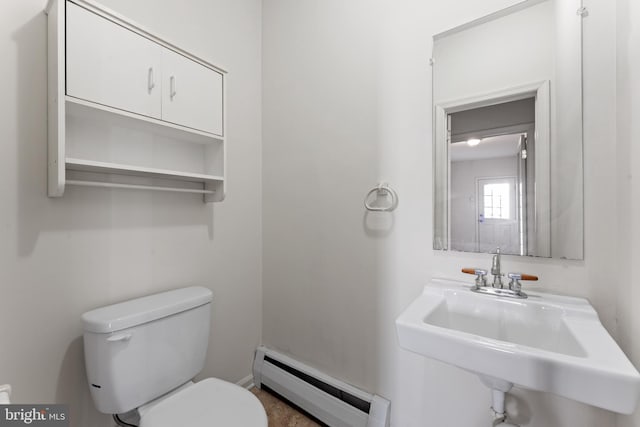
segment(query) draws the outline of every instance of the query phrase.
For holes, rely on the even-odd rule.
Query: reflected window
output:
[[[484,219],[502,219],[507,220],[511,219],[510,210],[510,199],[511,189],[509,183],[493,183],[489,184],[485,184],[483,189],[484,199]]]

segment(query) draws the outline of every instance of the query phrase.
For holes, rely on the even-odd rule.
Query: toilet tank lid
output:
[[[193,286],[160,293],[131,300],[103,307],[82,314],[83,327],[85,332],[102,333],[109,333],[146,323],[212,302],[212,292],[208,288]]]

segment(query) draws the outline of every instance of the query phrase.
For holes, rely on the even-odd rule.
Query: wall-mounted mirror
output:
[[[572,259],[583,259],[582,51],[582,27],[581,0],[527,0],[493,14],[434,36],[433,53],[434,149],[434,249],[473,252],[493,252],[498,246],[504,254]]]

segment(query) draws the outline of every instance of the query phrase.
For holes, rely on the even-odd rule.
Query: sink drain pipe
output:
[[[492,405],[491,410],[493,417],[492,427],[520,427],[517,425],[506,422],[505,398],[506,392],[498,390],[492,389]]]
[[[517,425],[508,423],[506,420],[505,398],[506,394],[513,386],[513,384],[503,380],[483,375],[479,375],[481,381],[491,390],[492,396],[492,404],[491,408],[492,418],[492,427],[518,427]]]
[[[505,392],[500,390],[492,389],[492,405],[491,409],[493,417],[493,422],[492,426],[494,427],[504,423],[506,421],[505,400]]]

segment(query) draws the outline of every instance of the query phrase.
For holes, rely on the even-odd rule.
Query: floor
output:
[[[268,427],[320,427],[320,425],[307,417],[306,416],[271,394],[267,392],[254,387],[250,391],[255,394],[264,406],[268,417]]]

